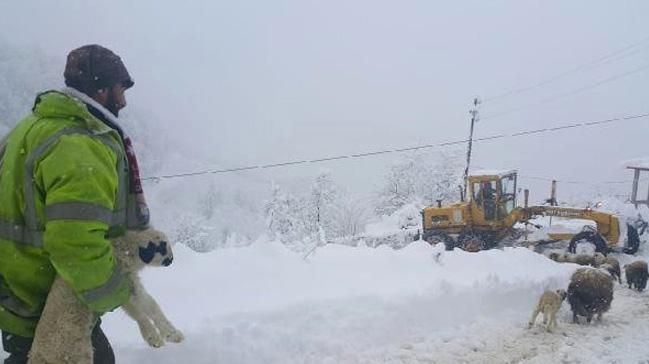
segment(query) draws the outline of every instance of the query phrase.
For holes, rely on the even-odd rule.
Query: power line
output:
[[[636,48],[649,41],[649,37],[642,38],[642,40],[606,54],[591,61],[580,65],[539,82],[523,87],[513,89],[491,97],[484,98],[482,101],[484,103],[493,101],[526,92],[552,83],[573,74],[595,66],[598,66],[626,58],[636,54],[646,47],[640,47],[640,49],[631,50]],[[626,51],[633,50],[630,52]]]
[[[570,91],[565,93],[546,98],[538,102],[500,112],[482,117],[483,120],[496,118],[507,115],[541,105],[552,102],[581,93],[586,91],[617,80],[649,69],[649,63],[633,70],[618,74],[601,80],[596,82]]]
[[[649,68],[649,64],[646,64],[636,69],[619,74],[612,76],[589,85],[587,85],[569,92],[542,100],[542,102],[550,102],[555,101],[559,99],[574,95],[582,92],[619,79],[634,74],[641,72]]]
[[[520,178],[538,180],[550,182],[555,181],[561,183],[571,184],[586,185],[597,185],[622,184],[633,183],[630,180],[626,181],[587,181],[569,180],[565,180],[542,177],[525,175],[519,175]]]
[[[227,169],[199,171],[147,177],[142,180],[157,180],[164,179],[181,178],[212,174],[221,174],[237,172],[276,168],[307,164],[313,164],[345,159],[352,159],[369,157],[392,153],[396,153],[456,145],[467,143],[468,139],[450,141],[403,148],[382,150],[356,154],[325,157],[313,159],[308,159],[269,164],[256,165]],[[475,142],[481,142],[500,139],[517,137],[552,132],[556,132],[568,129],[603,125],[611,123],[637,119],[649,117],[649,113],[639,114],[594,121],[582,122],[567,124],[556,127],[531,130],[522,131],[509,134],[498,134],[486,137],[472,139]]]

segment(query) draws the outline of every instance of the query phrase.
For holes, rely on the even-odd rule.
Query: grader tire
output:
[[[445,246],[445,250],[449,251],[453,250],[455,246],[455,242],[453,238],[444,232],[438,231],[431,232],[427,232],[423,234],[423,239],[427,242],[432,245],[436,245],[439,243],[443,243]]]
[[[468,252],[478,252],[486,248],[484,239],[480,235],[471,233],[462,233],[458,238],[457,246],[462,249]]]

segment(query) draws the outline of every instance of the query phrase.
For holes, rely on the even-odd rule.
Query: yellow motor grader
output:
[[[516,239],[521,236],[514,228],[517,223],[536,225],[529,221],[540,216],[550,216],[573,219],[589,220],[595,222],[596,228],[586,228],[578,234],[548,234],[549,240],[528,243],[528,245],[544,244],[570,239],[568,250],[574,253],[578,243],[585,240],[595,246],[595,250],[604,254],[616,250],[621,251],[619,219],[614,215],[590,209],[584,209],[542,205],[538,206],[527,206],[529,193],[526,189],[524,206],[517,206],[517,171],[490,172],[468,176],[468,186],[467,201],[445,206],[438,200],[438,207],[425,207],[421,213],[423,221],[422,239],[432,244],[444,243],[449,250],[458,247],[468,251],[474,251],[493,248],[506,239]],[[633,254],[638,249],[639,239],[636,229],[629,224],[627,247],[622,251]]]

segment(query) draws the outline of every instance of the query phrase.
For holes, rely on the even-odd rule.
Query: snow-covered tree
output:
[[[352,237],[357,235],[362,232],[370,219],[371,209],[365,201],[345,195],[340,197],[334,206],[334,212],[331,216],[331,234],[335,237]]]
[[[439,199],[449,202],[457,200],[459,196],[458,186],[461,182],[462,163],[458,155],[442,153],[435,158],[428,154],[410,154],[403,156],[401,160],[391,166],[385,176],[385,181],[378,194],[378,199],[375,211],[378,215],[390,215],[406,204],[413,203],[423,205],[433,205]]]
[[[366,204],[352,198],[335,183],[330,173],[321,171],[314,179],[308,190],[291,194],[284,192],[278,185],[272,185],[271,196],[265,205],[265,210],[268,230],[271,234],[286,243],[298,241],[304,241],[310,244],[340,237],[358,234],[363,229],[368,217]]]
[[[307,224],[309,233],[321,232],[321,230],[328,231],[330,227],[334,203],[339,196],[338,188],[333,181],[331,174],[327,172],[320,172],[315,178],[310,190],[310,194],[306,202],[307,214]]]
[[[271,196],[266,203],[264,207],[264,211],[266,215],[267,225],[268,229],[272,236],[284,240],[288,240],[299,237],[303,229],[299,221],[299,216],[302,209],[301,203],[298,199],[282,190],[280,186],[273,184],[271,188]]]

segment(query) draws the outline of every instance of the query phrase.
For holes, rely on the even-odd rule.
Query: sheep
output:
[[[593,266],[598,267],[602,265],[607,263],[607,256],[603,255],[602,253],[596,252],[593,256]]]
[[[573,313],[573,322],[578,324],[578,316],[585,316],[587,323],[590,323],[594,314],[597,314],[597,319],[601,320],[603,313],[609,310],[613,297],[613,280],[612,276],[603,270],[592,268],[579,268],[572,276],[569,284],[567,293],[569,302]]]
[[[570,262],[585,266],[590,265],[597,268],[605,265],[609,265],[613,268],[608,268],[606,269],[621,285],[621,273],[619,261],[615,258],[610,256],[606,256],[598,252],[593,255],[592,257],[587,255],[581,255],[565,254],[561,255],[555,252],[550,254],[550,258],[558,262]]]
[[[562,289],[554,291],[545,291],[541,296],[528,324],[529,329],[533,326],[539,313],[543,313],[543,323],[547,325],[546,330],[552,333],[552,329],[557,327],[556,319],[556,315],[567,295],[566,291]]]
[[[617,273],[614,266],[613,266],[609,264],[602,264],[601,266],[597,267],[599,269],[607,272],[613,279],[614,281],[617,277]]]
[[[606,256],[602,264],[600,264],[600,267],[604,265],[609,265],[613,268],[608,272],[615,278],[616,278],[619,283],[622,284],[621,277],[621,272],[620,265],[619,261],[615,258],[614,257]]]
[[[595,265],[595,257],[587,255],[579,254],[572,254],[566,253],[560,254],[556,252],[549,253],[549,258],[557,262],[562,263],[566,262],[571,263],[575,263],[582,266]]]
[[[582,254],[578,254],[576,255],[572,254],[568,256],[569,261],[576,264],[584,266],[594,266],[595,264],[595,260],[594,256],[586,255]]]
[[[645,289],[647,284],[647,280],[649,276],[647,263],[644,261],[635,261],[624,266],[626,279],[629,288],[634,288],[641,292]]]
[[[78,300],[74,292],[62,278],[57,276],[53,283],[35,333],[34,340],[29,355],[29,364],[81,363],[93,363],[93,350],[91,340],[91,332],[99,316]],[[128,231],[125,236],[111,241],[119,270],[132,282],[133,292],[129,301],[123,305],[124,311],[137,322],[142,336],[152,347],[160,347],[166,342],[181,342],[184,338],[183,334],[166,318],[156,302],[146,291],[139,279],[138,273],[145,265],[166,266],[171,264],[173,256],[164,234],[154,229],[148,229],[139,231]]]
[[[550,259],[560,263],[571,262],[569,263],[574,263],[574,255],[567,253],[563,253],[553,252],[548,255]]]

